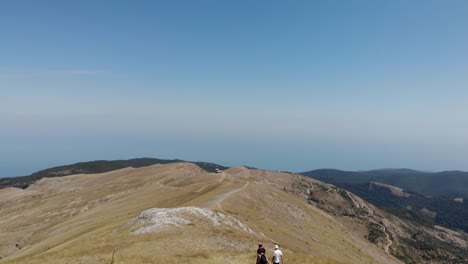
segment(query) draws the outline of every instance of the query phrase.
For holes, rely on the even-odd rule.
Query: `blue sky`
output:
[[[175,158],[215,162],[230,166],[248,165],[266,169],[298,171],[320,168],[358,170],[393,167],[405,167],[424,170],[468,170],[468,1],[447,1],[2,1],[0,7],[0,176],[24,175],[52,166],[87,160],[142,157]]]

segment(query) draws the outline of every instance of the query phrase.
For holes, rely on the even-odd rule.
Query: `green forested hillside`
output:
[[[352,184],[346,183],[337,185],[359,196],[369,202],[393,214],[406,219],[414,221],[421,224],[430,225],[438,225],[454,229],[462,230],[468,233],[468,204],[465,202],[458,202],[451,198],[441,196],[435,197],[428,197],[415,193],[411,193],[410,196],[399,196],[394,194],[390,189],[371,182],[372,183]]]
[[[406,169],[391,169],[375,170],[358,172],[329,169],[320,169],[301,173],[301,174],[326,182],[334,184],[346,183],[353,184],[372,182],[379,182],[402,188],[411,191],[427,196],[445,196],[453,198],[461,197],[468,198],[468,172],[456,171],[432,172],[424,172]]]

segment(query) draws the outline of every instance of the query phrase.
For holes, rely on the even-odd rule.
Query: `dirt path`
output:
[[[225,211],[222,206],[222,202],[230,196],[247,188],[250,182],[247,181],[242,187],[230,190],[227,191],[216,196],[211,199],[200,204],[198,206],[202,208],[212,209],[216,209],[227,215],[231,215]],[[224,172],[220,173],[222,177],[215,182],[210,183],[206,185],[195,191],[189,190],[183,188],[170,186],[164,184],[163,181],[166,179],[162,179],[158,182],[161,188],[174,189],[180,190],[188,192],[193,192],[197,193],[202,191],[209,186],[215,184],[219,184],[226,178],[226,174]],[[277,243],[276,241],[267,236],[261,232],[258,233],[265,238],[273,243]]]
[[[209,183],[198,190],[194,192],[200,192],[204,189],[213,184],[214,183]],[[221,172],[222,176],[217,182],[218,183],[220,183],[225,179],[226,175],[223,171],[222,174]]]
[[[224,193],[220,194],[213,198],[207,201],[200,205],[200,207],[211,208],[217,208],[224,212],[224,211],[221,204],[227,197],[244,189],[250,184],[247,181],[243,187],[232,190],[230,190]],[[186,189],[184,188],[169,186],[165,184],[164,183],[165,178],[158,181],[160,187],[162,188],[179,190],[188,192],[192,192],[197,193],[202,191],[211,185],[220,183],[226,178],[226,174],[223,172],[215,174],[217,175],[221,174],[221,176],[216,182],[212,182],[207,184],[203,186],[199,189],[195,191]]]
[[[201,205],[199,206],[204,207],[211,208],[215,208],[219,209],[224,212],[223,208],[222,210],[222,205],[221,203],[228,197],[233,194],[243,190],[244,189],[250,184],[247,181],[243,187],[228,191],[218,195],[215,197],[205,202]]]
[[[387,228],[382,224],[374,220],[371,220],[371,222],[376,224],[380,226],[382,228],[382,232],[386,235],[387,243],[384,247],[385,252],[388,254],[389,254],[389,249],[393,242],[392,241],[390,238],[390,236],[387,231]]]
[[[193,192],[197,193],[200,192],[206,188],[211,185],[220,183],[224,180],[226,176],[224,172],[222,172],[222,177],[215,183],[209,183],[197,190],[196,191],[188,190],[184,188],[169,186],[163,183],[163,181],[167,178],[164,178],[158,181],[159,186],[162,188],[179,190],[189,192]]]
[[[385,251],[388,255],[389,253],[389,248],[392,244],[393,243],[391,239],[390,238],[389,234],[387,233],[386,228],[385,226],[381,224],[382,230],[385,234],[387,239],[387,243],[384,248]]]
[[[392,241],[390,238],[390,236],[387,231],[387,228],[382,224],[376,221],[371,221],[378,225],[382,228],[382,230],[386,236],[387,243],[384,247],[385,252],[388,254],[389,254],[389,249],[393,242]],[[371,218],[373,215],[373,213],[371,209],[365,204],[366,203],[362,204],[355,200],[349,192],[346,192],[347,196],[351,199],[353,203],[356,208],[366,208],[369,213],[370,213],[366,218],[370,220],[370,216]]]

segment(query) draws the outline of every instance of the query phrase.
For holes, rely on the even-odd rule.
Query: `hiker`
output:
[[[280,250],[278,245],[275,245],[275,249],[273,254],[272,261],[273,264],[284,264],[283,255],[281,250]]]
[[[257,253],[257,257],[256,264],[268,264],[268,262],[267,258],[265,254],[266,254],[266,250],[265,249],[262,245],[262,243],[259,243],[258,246]]]

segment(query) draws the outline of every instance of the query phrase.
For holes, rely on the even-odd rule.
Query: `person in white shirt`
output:
[[[273,254],[272,260],[273,264],[284,264],[283,255],[281,250],[279,250],[279,246],[277,245],[275,245],[275,250]]]

